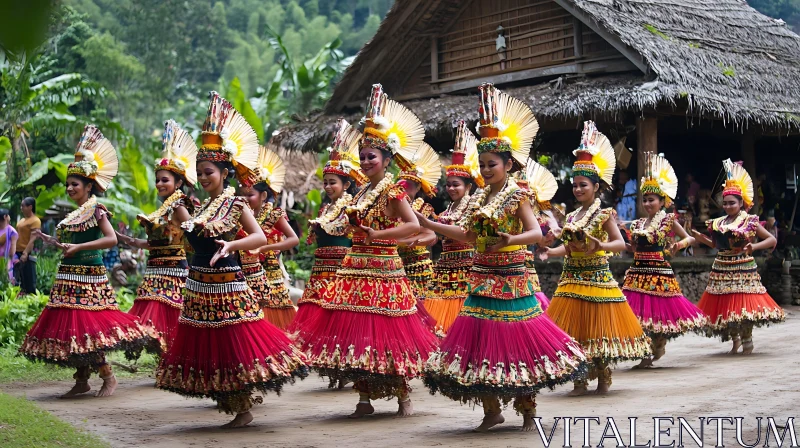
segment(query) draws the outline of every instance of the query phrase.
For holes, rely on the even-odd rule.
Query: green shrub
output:
[[[136,297],[136,289],[132,289],[128,287],[121,287],[116,290],[116,297],[119,308],[123,311],[127,312],[133,305],[134,300]]]
[[[47,249],[39,253],[36,264],[36,289],[41,292],[45,293],[49,293],[55,280],[58,268],[61,258],[61,252],[53,249]]]
[[[22,340],[27,332],[41,313],[48,300],[48,296],[40,293],[26,295],[20,298],[17,298],[20,288],[13,286],[8,286],[0,292],[2,299],[0,302],[0,346],[19,344]]]

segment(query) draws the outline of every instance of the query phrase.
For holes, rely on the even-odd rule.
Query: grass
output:
[[[47,381],[72,381],[73,369],[63,368],[42,363],[32,363],[25,358],[17,355],[17,346],[5,346],[0,348],[0,383],[35,383]],[[132,373],[118,367],[114,368],[115,374],[120,378],[142,377],[152,373],[155,367],[155,358],[151,355],[144,353],[137,363],[138,372]],[[113,353],[108,356],[109,361],[114,361],[129,365],[122,353]]]
[[[0,446],[7,448],[38,448],[59,447],[63,448],[76,447],[94,447],[98,448],[111,447],[108,443],[90,434],[77,429],[53,416],[49,413],[38,408],[32,403],[23,398],[17,398],[0,392]]]
[[[659,30],[654,26],[650,24],[643,24],[643,27],[649,32],[666,40],[670,40],[669,36],[667,35],[663,32]]]

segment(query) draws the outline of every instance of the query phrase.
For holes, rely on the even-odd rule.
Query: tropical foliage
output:
[[[360,47],[373,35],[392,0],[221,0],[67,0],[50,9],[46,36],[12,36],[0,32],[0,153],[7,156],[0,167],[0,204],[15,213],[23,196],[37,197],[39,214],[66,197],[63,184],[76,140],[84,124],[95,122],[116,145],[121,159],[120,173],[102,201],[111,207],[122,222],[136,227],[135,214],[152,211],[157,205],[152,170],[147,169],[158,154],[162,122],[173,117],[198,136],[209,89],[220,90],[256,129],[262,142],[296,114],[302,115],[324,104],[331,92],[332,85]]]

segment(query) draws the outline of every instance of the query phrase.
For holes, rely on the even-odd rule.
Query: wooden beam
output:
[[[438,38],[432,35],[430,44],[431,46],[430,62],[431,66],[431,82],[437,82],[439,78],[438,45]],[[431,89],[436,91],[436,86]]]
[[[574,50],[574,55],[576,59],[580,59],[583,55],[583,26],[581,22],[576,18],[574,18],[573,23]]]
[[[750,175],[756,189],[754,193],[753,203],[753,207],[749,212],[756,215],[760,214],[760,203],[758,195],[758,188],[755,184],[757,177],[756,165],[755,146],[755,137],[752,131],[746,130],[741,141],[741,154],[743,162],[743,166]]]
[[[658,134],[658,118],[653,116],[646,116],[644,117],[638,117],[636,121],[637,141],[637,176],[635,179],[638,183],[645,174],[645,168],[646,153],[658,154],[658,144],[657,140]],[[647,216],[642,206],[642,196],[639,188],[637,191],[637,215],[641,217]]]
[[[498,85],[514,82],[532,80],[538,78],[551,77],[568,74],[575,74],[580,73],[578,64],[573,63],[564,65],[545,67],[508,73],[503,73],[490,76],[482,76],[476,79],[452,83],[440,87],[439,93],[446,93],[469,89],[477,87],[486,81]],[[583,68],[583,72],[594,73],[606,73],[621,72],[633,70],[637,68],[623,59],[613,61],[604,61],[582,64]]]
[[[641,54],[626,44],[618,37],[596,22],[592,16],[581,9],[575,6],[574,2],[569,0],[553,0],[559,5],[604,39],[627,58],[641,71],[645,74],[650,74],[650,67],[644,60]]]

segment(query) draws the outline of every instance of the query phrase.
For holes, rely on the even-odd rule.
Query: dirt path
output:
[[[521,417],[506,409],[506,423],[487,435],[468,432],[482,419],[482,411],[432,395],[417,381],[412,396],[417,413],[414,417],[402,419],[392,416],[397,407],[395,402],[376,402],[376,415],[357,421],[344,418],[354,407],[358,397],[351,391],[328,390],[321,379],[314,376],[287,388],[281,396],[269,395],[264,404],[253,409],[256,419],[250,427],[233,431],[217,429],[230,418],[218,413],[210,400],[190,400],[152,388],[152,380],[123,381],[114,397],[99,399],[89,396],[67,401],[55,398],[69,388],[68,383],[50,383],[33,386],[5,385],[4,392],[26,396],[44,409],[75,425],[92,431],[119,447],[233,447],[426,446],[543,446],[538,433],[520,434]],[[754,331],[755,353],[750,356],[726,356],[730,344],[692,335],[667,344],[667,356],[657,363],[658,368],[645,371],[630,370],[632,363],[620,364],[614,372],[612,391],[608,396],[567,397],[570,386],[541,394],[537,400],[539,413],[545,431],[548,435],[555,417],[599,417],[602,426],[592,425],[590,443],[597,447],[608,417],[613,417],[625,444],[629,443],[629,416],[639,417],[637,442],[642,444],[653,438],[653,416],[684,416],[695,429],[699,430],[698,417],[744,416],[744,439],[752,444],[756,439],[756,417],[773,417],[784,425],[788,417],[798,417],[794,427],[800,437],[800,389],[796,377],[800,367],[800,307],[789,307],[787,323]],[[572,425],[572,446],[583,445],[583,423]],[[736,446],[734,425],[726,425],[724,434],[726,445]],[[703,437],[709,447],[714,444],[716,426],[707,426]],[[564,445],[563,423],[558,423],[553,446]],[[662,438],[662,444],[677,440],[677,425],[667,425],[673,433]],[[689,447],[697,446],[685,434],[684,443]],[[101,382],[95,377],[91,383],[97,389]],[[616,446],[611,438],[605,446]]]

